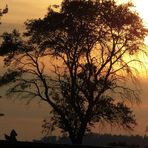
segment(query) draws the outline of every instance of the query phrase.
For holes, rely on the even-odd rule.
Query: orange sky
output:
[[[0,112],[2,112],[6,114],[6,116],[2,117],[0,117],[0,139],[4,139],[4,134],[9,132],[12,128],[15,128],[18,133],[18,139],[21,140],[27,140],[38,139],[42,136],[41,131],[41,125],[43,118],[47,116],[48,114],[48,107],[47,105],[43,103],[39,105],[36,101],[36,103],[31,103],[30,105],[26,106],[24,101],[20,101],[4,100],[0,99]],[[55,3],[59,3],[60,0],[1,0],[0,2],[0,6],[5,7],[6,2],[7,3],[9,7],[9,13],[2,17],[2,24],[0,27],[0,32],[9,31],[15,28],[22,31],[24,29],[24,25],[23,24],[25,20],[30,19],[42,17],[46,14],[47,10],[47,7],[51,4]],[[139,126],[136,128],[134,133],[144,134],[145,127],[148,125],[148,116],[145,115],[148,113],[148,98],[147,100],[148,92],[147,90],[148,86],[148,79],[146,78],[142,80],[141,81],[141,88],[143,89],[143,93],[141,97],[141,98],[143,102],[138,108],[138,106],[134,106],[134,108]],[[138,7],[136,7],[140,14],[144,19],[147,24],[148,22],[148,16],[147,9],[148,5],[145,4],[148,3],[148,0],[134,0],[134,1],[137,6]],[[1,92],[2,94],[2,89]]]

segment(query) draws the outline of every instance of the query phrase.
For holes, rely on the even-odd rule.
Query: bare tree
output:
[[[81,144],[85,133],[91,131],[92,126],[101,122],[110,124],[115,126],[118,125],[126,129],[132,130],[136,124],[135,116],[130,108],[130,103],[136,102],[140,101],[139,96],[139,92],[136,86],[136,73],[139,70],[131,64],[144,64],[134,55],[145,53],[144,48],[144,37],[148,34],[148,30],[145,28],[141,19],[136,12],[132,11],[130,3],[117,5],[115,1],[111,0],[100,1],[88,0],[64,0],[58,13],[49,7],[48,14],[42,19],[31,20],[26,22],[26,29],[25,35],[28,40],[22,40],[19,33],[15,30],[11,33],[4,33],[2,45],[0,49],[0,54],[5,57],[5,63],[10,70],[1,78],[1,85],[11,83],[10,88],[6,94],[17,95],[23,98],[29,98],[28,102],[33,98],[40,98],[40,100],[47,102],[52,109],[50,113],[50,122],[45,120],[43,127],[47,130],[52,130],[56,127],[60,128],[63,132],[68,134],[73,144]]]

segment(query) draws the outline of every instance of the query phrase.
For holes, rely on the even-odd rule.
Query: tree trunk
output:
[[[72,144],[77,145],[81,145],[83,141],[83,137],[80,138],[78,137],[71,139]]]
[[[70,137],[72,144],[76,144],[81,145],[83,143],[83,139],[85,132],[87,124],[85,122],[85,125],[84,123],[82,127],[81,125],[81,129],[80,127],[78,134],[74,135],[75,136],[70,136]]]
[[[70,137],[72,144],[80,144],[78,145],[82,144],[84,135],[87,127],[87,124],[90,118],[92,110],[92,103],[91,106],[90,104],[86,114],[85,118],[82,120],[81,125],[79,129],[79,132],[78,133],[73,135],[74,136],[70,136]]]

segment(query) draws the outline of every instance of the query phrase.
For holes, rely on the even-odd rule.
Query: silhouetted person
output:
[[[5,139],[10,142],[16,142],[18,140],[16,138],[17,134],[15,130],[13,129],[10,134],[10,135],[9,137],[6,133],[5,135]]]

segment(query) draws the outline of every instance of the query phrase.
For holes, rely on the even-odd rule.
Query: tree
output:
[[[135,85],[137,81],[136,76],[137,69],[131,64],[144,64],[134,55],[145,53],[144,49],[144,39],[148,32],[138,14],[131,9],[132,5],[131,3],[117,5],[115,1],[111,0],[98,1],[90,0],[64,0],[58,12],[50,8],[46,16],[41,19],[30,20],[26,22],[26,32],[23,34],[27,37],[24,41],[16,30],[11,33],[4,33],[2,45],[0,49],[0,54],[5,57],[5,63],[8,67],[9,71],[2,78],[2,84],[11,84],[7,94],[10,95],[17,95],[23,98],[37,98],[47,102],[51,108],[50,117],[50,122],[46,119],[43,126],[47,131],[56,127],[60,128],[62,132],[67,133],[73,144],[81,144],[85,133],[91,131],[91,127],[101,122],[110,124],[115,126],[118,125],[126,129],[132,130],[136,124],[135,116],[129,105],[132,103],[140,101],[138,88]]]

